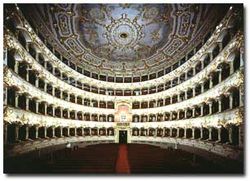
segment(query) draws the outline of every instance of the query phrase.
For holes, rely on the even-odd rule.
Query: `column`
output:
[[[180,102],[180,92],[177,96],[177,102]]]
[[[77,128],[75,126],[74,131],[74,136],[78,136],[77,133]]]
[[[239,87],[239,106],[243,106],[244,104],[244,87],[245,86],[241,85]]]
[[[25,140],[28,140],[29,138],[29,129],[28,125],[26,125],[25,130]]]
[[[16,91],[15,94],[15,107],[19,108],[18,107],[19,103],[19,95]]]
[[[192,139],[195,139],[195,128],[192,128]]]
[[[220,96],[218,99],[218,111],[219,113],[222,112],[222,101]]]
[[[170,120],[169,118],[170,122],[172,120],[173,112],[171,110],[170,115]]]
[[[35,106],[36,104],[35,113],[39,113],[39,103],[36,99]]]
[[[46,102],[44,104],[44,114],[46,117],[47,113],[47,108],[48,106]]]
[[[91,128],[89,128],[89,131],[91,137],[92,135]]]
[[[60,107],[60,118],[63,118],[63,109],[64,108]]]
[[[64,137],[63,132],[63,127],[60,127],[60,137]]]
[[[209,102],[209,115],[213,114],[212,113],[212,102]]]
[[[172,128],[170,128],[170,137],[172,137]]]
[[[64,91],[60,90],[60,99],[63,99],[63,92]]]
[[[232,109],[233,109],[233,93],[230,93],[229,96],[229,108]]]
[[[200,111],[201,112],[200,116],[203,116],[204,114],[204,104],[201,104]]]
[[[209,77],[209,88],[211,89],[213,86],[213,82],[212,78],[213,78],[211,74]]]
[[[240,67],[244,66],[244,49],[242,46],[240,49]]]
[[[187,91],[186,89],[184,94],[185,96],[184,95],[185,99],[186,101],[187,99]]]
[[[47,60],[44,60],[44,68],[47,69]]]
[[[193,68],[193,76],[197,75],[196,74],[196,70],[194,66]]]
[[[47,92],[47,82],[44,81],[44,92]]]
[[[19,125],[15,125],[15,135],[14,140],[15,142],[19,142]]]
[[[187,138],[187,130],[188,129],[184,128],[184,138]]]
[[[187,74],[189,73],[185,72],[185,80],[187,80]]]
[[[35,77],[36,81],[35,79],[35,87],[37,87],[38,89],[39,85],[39,78],[37,77]]]
[[[201,60],[201,70],[205,69],[204,68],[204,60],[205,59]]]
[[[204,82],[201,82],[201,94],[204,93]]]
[[[192,94],[194,98],[195,96],[195,85],[192,90]]]
[[[30,97],[26,96],[26,106],[25,110],[29,110],[29,98]]]
[[[176,138],[179,138],[181,136],[179,134],[180,130],[178,127],[177,130]]]
[[[223,49],[222,42],[218,42],[219,50],[220,53]]]
[[[184,119],[187,119],[187,109],[185,109],[184,112]]]
[[[15,73],[18,74],[19,74],[19,62],[17,61],[15,61],[14,70]]]
[[[70,112],[68,108],[67,111],[67,118],[70,119]]]
[[[75,116],[75,120],[78,120],[77,111],[74,111]]]
[[[44,130],[44,138],[48,138],[47,135],[47,127],[45,125]]]
[[[218,80],[220,84],[222,80],[222,69],[219,69],[218,72]]]
[[[71,128],[67,127],[67,136],[70,137],[70,129]]]
[[[37,126],[35,126],[35,139],[38,139],[39,133],[39,127]]]
[[[177,120],[179,120],[180,110],[177,110]]]
[[[212,62],[213,58],[212,53],[210,51],[209,54],[210,62]]]
[[[26,70],[27,74],[26,72],[26,81],[29,82],[29,71],[30,73],[29,69],[29,65]]]
[[[70,101],[70,95],[67,91],[67,101]]]
[[[210,140],[211,142],[212,138],[212,128],[211,127],[207,130],[209,130],[209,136],[208,140]]]
[[[195,117],[195,107],[193,107],[192,110],[192,117]]]
[[[203,127],[201,127],[200,130],[200,140],[204,139],[203,138]]]
[[[7,144],[8,142],[8,126],[5,122],[4,124],[4,144]]]

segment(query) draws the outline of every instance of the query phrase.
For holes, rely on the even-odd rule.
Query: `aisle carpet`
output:
[[[116,173],[126,174],[130,173],[130,169],[128,160],[128,156],[127,145],[125,144],[121,144],[119,147],[118,155],[116,163]]]

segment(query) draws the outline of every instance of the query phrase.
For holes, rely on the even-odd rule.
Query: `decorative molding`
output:
[[[150,122],[136,123],[132,122],[130,126],[132,128],[193,128],[193,127],[197,128],[206,127],[204,128],[214,127],[218,128],[222,126],[225,127],[229,124],[233,124],[238,125],[242,123],[243,121],[241,114],[240,114],[243,108],[240,109],[238,108],[231,110],[220,113],[215,114],[202,117],[200,117],[188,119],[173,121],[154,122]]]
[[[112,122],[104,122],[90,121],[86,121],[67,119],[54,117],[50,116],[46,116],[38,114],[32,113],[32,112],[19,109],[11,107],[4,107],[4,121],[11,124],[14,123],[18,123],[22,125],[28,124],[29,125],[36,125],[40,127],[49,127],[53,126],[58,127],[74,127],[95,128],[111,128],[115,127],[116,123]]]

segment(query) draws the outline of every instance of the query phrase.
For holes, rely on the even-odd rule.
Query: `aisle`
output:
[[[127,145],[125,144],[121,144],[119,147],[118,155],[116,163],[116,173],[130,174],[128,173],[130,173],[130,169],[128,159],[128,154]]]

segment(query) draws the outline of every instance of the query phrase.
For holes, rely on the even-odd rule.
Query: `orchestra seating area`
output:
[[[98,144],[96,145],[89,145],[85,147],[74,148],[70,153],[68,150],[62,149],[56,150],[38,157],[38,153],[33,153],[33,155],[24,155],[18,158],[7,160],[8,162],[6,169],[10,169],[9,173],[80,173],[97,174],[95,173],[104,174],[116,174],[118,153],[120,144]],[[180,149],[174,149],[170,147],[168,149],[164,149],[157,146],[142,144],[128,144],[127,146],[127,156],[126,156],[129,167],[128,172],[132,174],[143,174],[162,173],[173,174],[177,173],[184,174],[201,173],[199,174],[214,173],[224,174],[228,172],[233,173],[241,173],[240,163],[230,161],[225,159],[218,164],[217,163],[200,156],[190,153]]]

